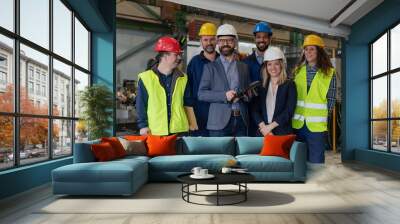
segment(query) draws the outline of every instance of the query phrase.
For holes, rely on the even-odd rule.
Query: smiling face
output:
[[[204,51],[210,54],[215,52],[216,44],[216,37],[214,36],[201,36],[200,40],[202,48],[204,49]]]
[[[276,59],[278,60],[267,61],[266,68],[267,72],[270,76],[271,78],[274,77],[279,77],[281,74],[282,70],[281,63],[280,59]]]
[[[218,37],[218,44],[220,53],[224,56],[229,56],[233,54],[235,46],[235,38],[231,36],[222,36]]]
[[[317,51],[317,47],[315,46],[308,46],[304,47],[304,54],[305,58],[308,63],[313,63],[314,65],[317,61],[318,52]]]
[[[264,52],[268,47],[270,43],[270,38],[269,34],[262,32],[257,32],[255,35],[255,41],[257,49],[261,52]]]

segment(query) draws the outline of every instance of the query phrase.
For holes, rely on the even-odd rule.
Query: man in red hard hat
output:
[[[186,113],[187,107],[191,107],[191,101],[190,90],[187,86],[188,77],[176,67],[181,63],[182,57],[181,58],[182,51],[178,41],[170,37],[161,37],[157,42],[154,49],[158,54],[156,57],[159,61],[147,71],[143,72],[138,75],[138,94],[136,103],[136,107],[138,114],[138,125],[141,135],[145,135],[149,134],[163,136],[173,134],[181,134],[189,131],[189,122]]]

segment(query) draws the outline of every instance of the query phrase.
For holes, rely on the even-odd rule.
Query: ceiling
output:
[[[311,31],[334,36],[347,37],[351,31],[351,25],[357,21],[363,16],[380,4],[384,0],[303,0],[299,1],[287,0],[250,0],[252,1],[238,0],[168,0],[168,1],[190,6],[232,15],[253,19],[265,21],[275,24],[298,28]]]

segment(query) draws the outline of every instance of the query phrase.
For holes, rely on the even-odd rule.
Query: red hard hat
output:
[[[161,37],[156,43],[154,49],[154,51],[159,52],[167,52],[182,53],[179,42],[175,39],[171,37]]]

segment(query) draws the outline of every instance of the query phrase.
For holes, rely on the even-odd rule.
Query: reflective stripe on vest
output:
[[[320,132],[327,131],[327,123],[328,111],[326,94],[327,94],[331,80],[335,71],[334,69],[330,69],[328,75],[323,74],[319,69],[311,83],[311,85],[309,90],[307,94],[307,82],[306,65],[303,65],[296,74],[295,79],[296,86],[298,97],[297,105],[295,111],[295,113],[292,119],[292,125],[294,129],[299,129],[303,126],[305,122],[309,130],[313,132]]]
[[[175,84],[172,95],[171,101],[171,117],[168,125],[167,99],[165,90],[160,83],[158,76],[151,69],[138,75],[140,81],[141,79],[148,93],[147,112],[148,127],[153,135],[167,135],[171,133],[187,132],[189,130],[189,126],[183,104],[184,93],[187,82],[187,77],[185,74],[177,78]]]

